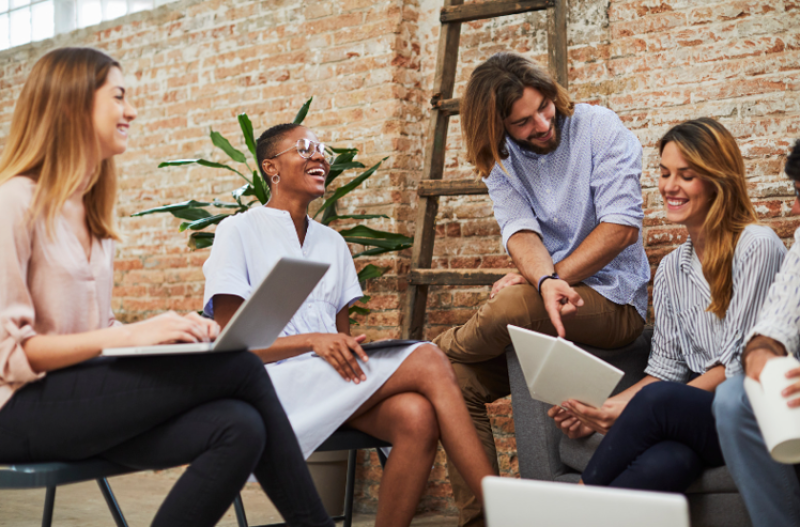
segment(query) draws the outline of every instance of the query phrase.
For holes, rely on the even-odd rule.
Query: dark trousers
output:
[[[0,411],[0,462],[23,462],[79,460],[97,456],[137,469],[156,469],[190,463],[161,506],[154,520],[153,526],[214,526],[222,516],[252,472],[289,525],[296,526],[332,526],[313,485],[293,431],[260,359],[248,352],[172,356],[99,359],[50,373],[42,380],[22,387]]]
[[[596,450],[582,476],[585,484],[635,489],[674,492],[684,492],[706,467],[716,467],[724,464],[712,411],[713,393],[679,383],[657,382],[646,386],[631,400]]]

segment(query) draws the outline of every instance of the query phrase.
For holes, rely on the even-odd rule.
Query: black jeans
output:
[[[684,492],[706,467],[716,467],[724,464],[712,411],[713,393],[683,384],[671,382],[658,382],[646,386],[630,401],[595,452],[582,476],[584,484],[672,492]]]
[[[97,456],[137,469],[155,469],[190,463],[157,512],[153,526],[215,526],[252,472],[290,526],[333,526],[314,488],[295,435],[260,359],[248,352],[171,356],[98,359],[48,374],[44,379],[22,387],[0,411],[0,462],[22,462],[79,460]]]

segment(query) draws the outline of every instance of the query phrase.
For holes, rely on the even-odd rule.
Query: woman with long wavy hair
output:
[[[583,483],[660,491],[684,492],[704,468],[724,465],[711,407],[716,387],[728,376],[739,373],[742,341],[754,322],[787,249],[771,229],[758,225],[755,210],[747,195],[744,162],[734,137],[717,121],[703,117],[671,128],[660,141],[660,170],[659,189],[665,204],[667,221],[684,225],[690,235],[686,242],[661,260],[652,289],[655,323],[652,347],[645,378],[596,409],[571,400],[550,411],[564,433],[575,438],[597,432],[606,434],[583,473]]]
[[[114,217],[116,178],[113,157],[126,151],[129,126],[137,113],[127,100],[121,66],[105,53],[89,48],[62,48],[47,53],[34,66],[19,96],[0,163],[0,426],[0,463],[104,458],[135,469],[160,468],[191,463],[158,509],[153,526],[215,526],[252,471],[290,525],[333,526],[315,491],[293,431],[258,357],[248,352],[186,356],[95,359],[104,348],[178,342],[208,341],[218,334],[218,324],[194,314],[182,316],[170,312],[129,326],[115,322],[111,307],[114,243],[118,238]]]

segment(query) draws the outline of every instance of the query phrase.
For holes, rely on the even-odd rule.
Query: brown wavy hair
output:
[[[736,141],[729,131],[717,121],[711,118],[699,118],[674,126],[659,141],[659,150],[662,154],[667,143],[674,142],[686,163],[698,177],[712,185],[715,191],[712,202],[703,226],[706,242],[702,263],[703,273],[711,289],[711,303],[706,310],[722,318],[726,315],[733,292],[732,264],[735,250],[742,231],[749,225],[757,222],[757,215],[747,193],[744,161]]]
[[[475,168],[476,172],[482,177],[487,177],[496,163],[506,170],[501,162],[509,156],[504,147],[505,129],[503,122],[508,116],[514,103],[521,98],[526,87],[535,89],[548,99],[554,102],[557,112],[557,118],[573,116],[574,104],[567,91],[556,82],[547,70],[541,67],[529,58],[510,52],[500,52],[492,56],[474,70],[468,82],[464,96],[461,101],[460,108],[462,135],[467,148],[466,158]]]
[[[117,180],[113,157],[99,162],[100,150],[93,124],[93,109],[95,92],[103,85],[112,66],[121,69],[119,63],[101,51],[90,48],[61,48],[52,51],[40,58],[33,67],[21,91],[14,110],[9,134],[0,159],[0,185],[16,175],[28,175],[37,181],[30,209],[30,222],[44,215],[48,233],[67,199],[84,185],[88,170],[93,171],[83,197],[89,229],[96,237],[119,239],[113,210],[116,199]]]

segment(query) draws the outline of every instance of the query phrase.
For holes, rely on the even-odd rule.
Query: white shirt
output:
[[[289,212],[265,207],[258,207],[226,219],[219,224],[210,256],[203,266],[206,282],[204,296],[204,312],[213,318],[213,296],[217,294],[235,295],[247,299],[281,257],[290,257],[331,264],[328,271],[282,332],[281,336],[319,332],[336,333],[336,316],[339,311],[363,296],[351,254],[345,241],[338,232],[308,218],[308,229],[303,246],[300,245],[295,227]]]
[[[725,316],[721,319],[706,310],[711,302],[710,289],[690,240],[665,257],[658,267],[653,288],[653,300],[655,323],[651,354],[645,372],[666,381],[687,382],[692,372],[700,374],[719,364],[724,365],[727,378],[737,374],[742,370],[739,359],[745,341],[744,337],[755,324],[757,315],[786,253],[785,245],[769,227],[752,224],[746,227],[739,237],[732,261],[733,294]]]

